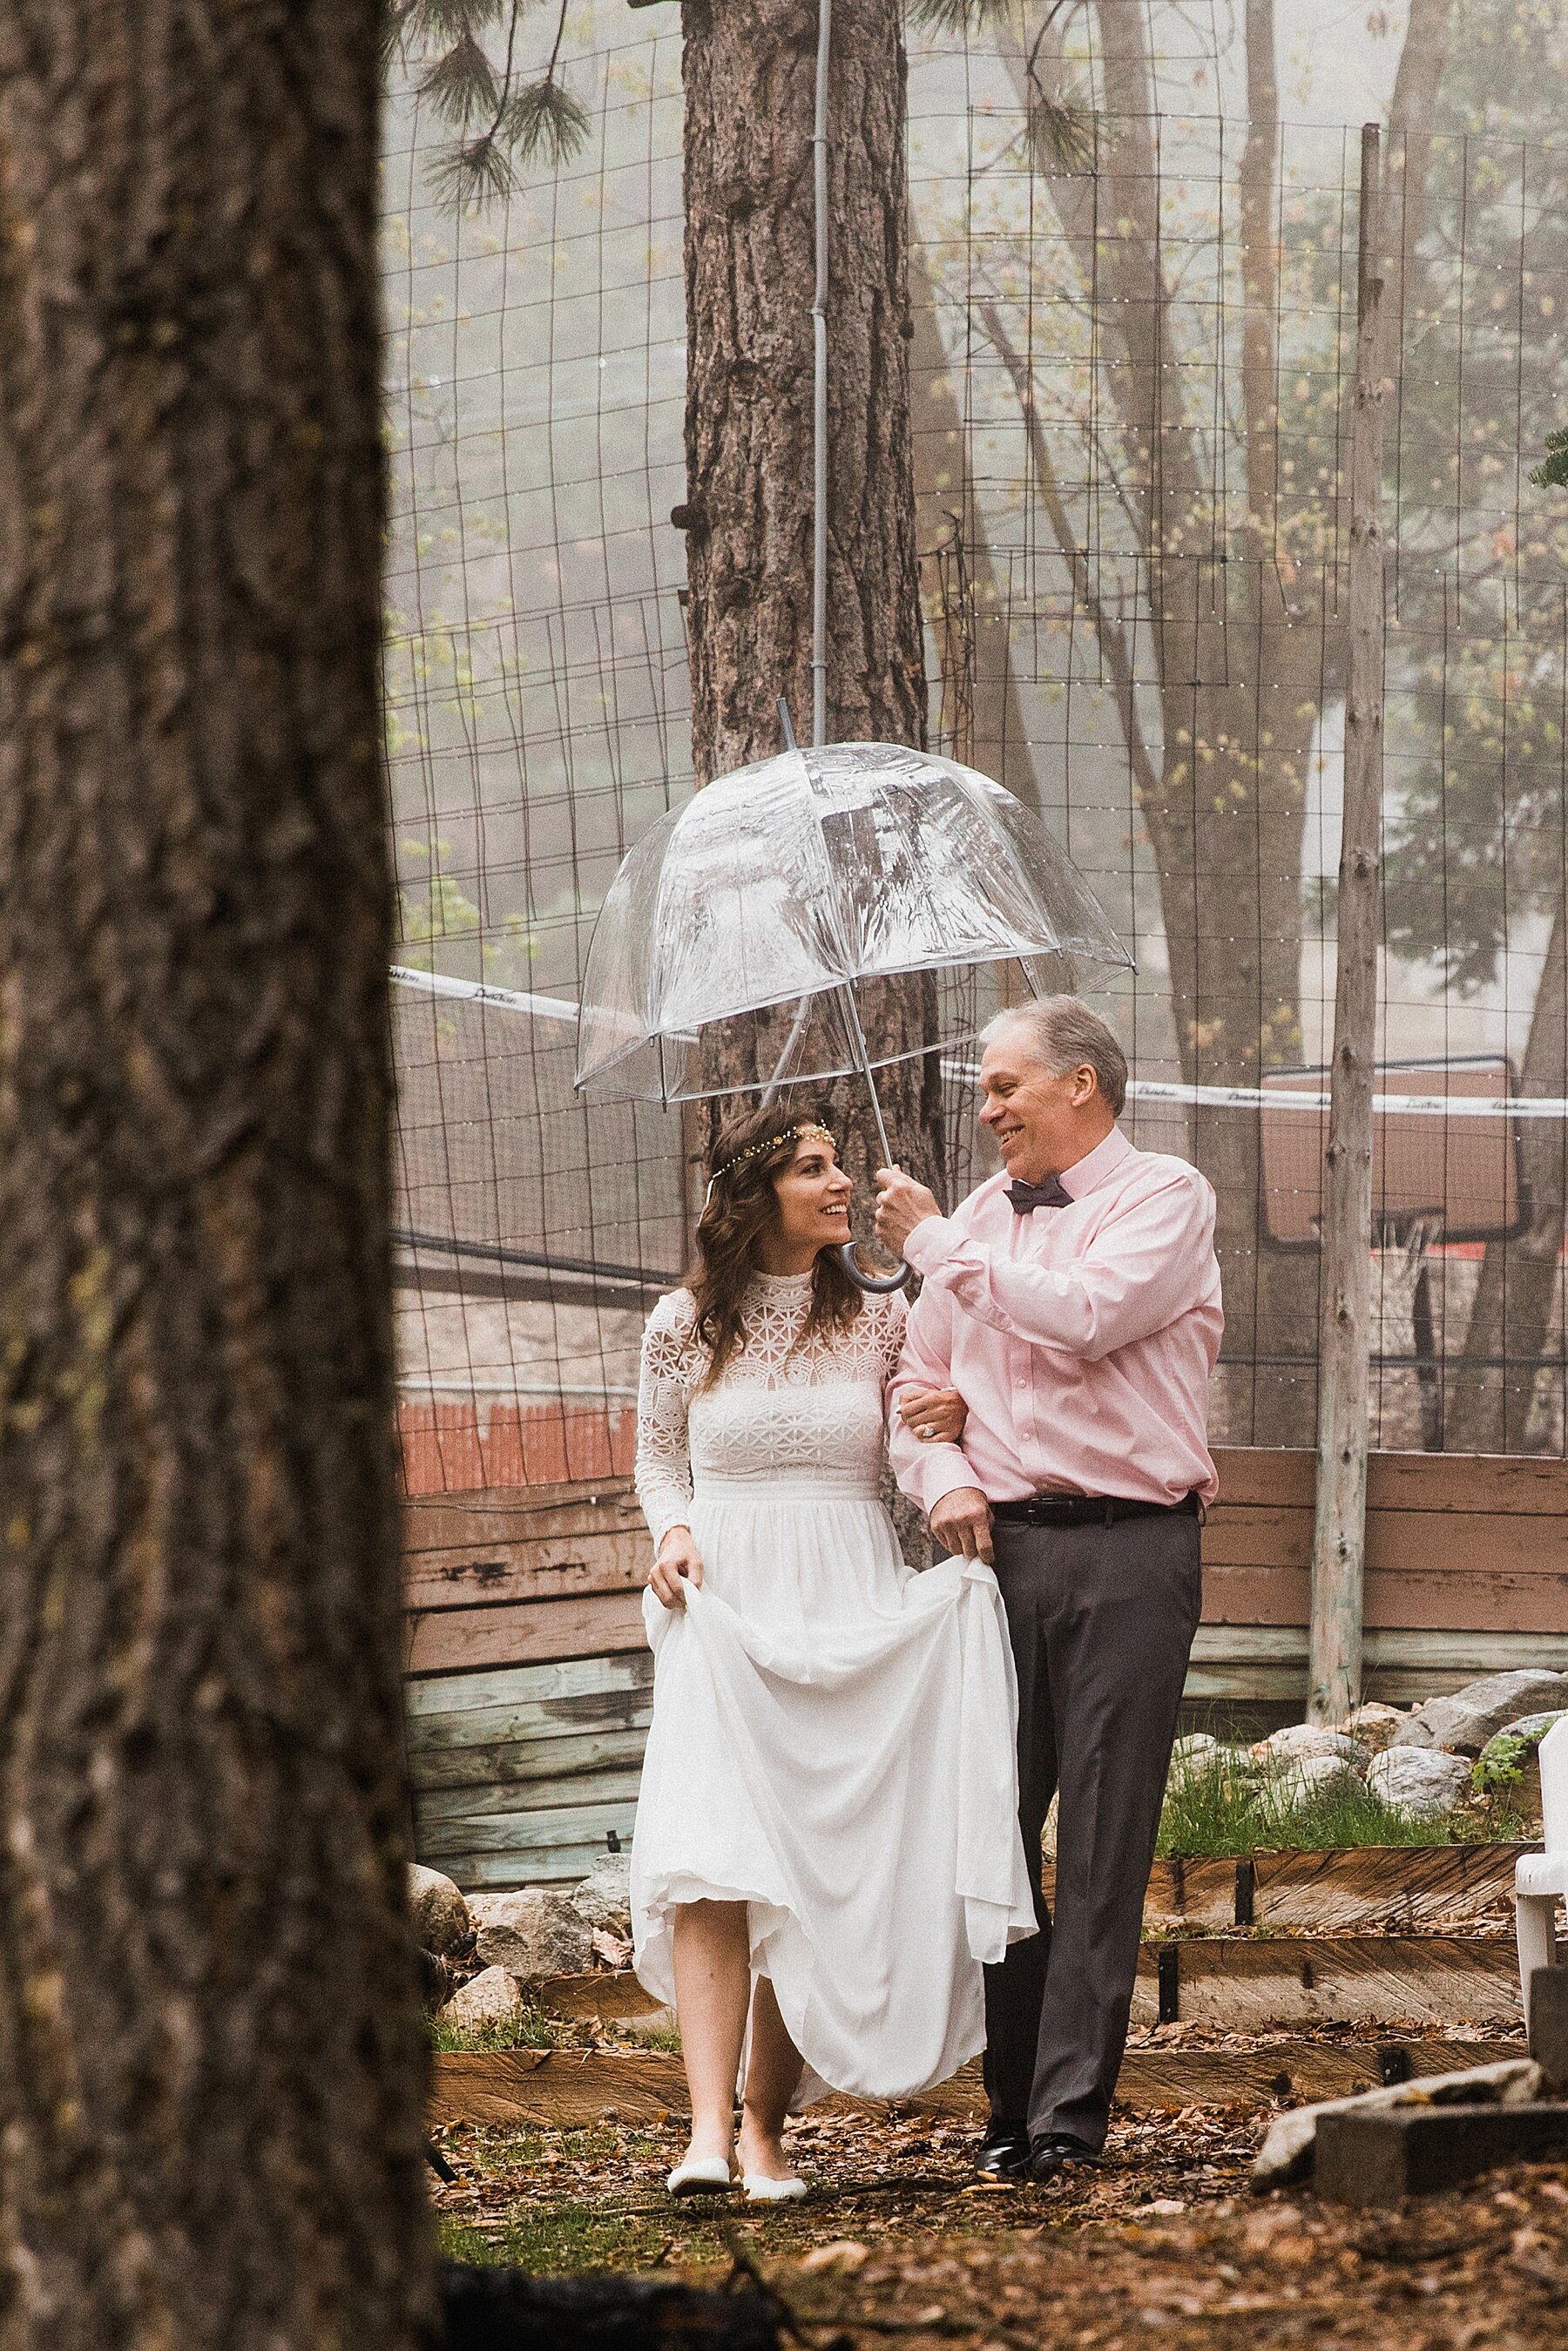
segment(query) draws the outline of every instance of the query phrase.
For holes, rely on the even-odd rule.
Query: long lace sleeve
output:
[[[647,1321],[642,1346],[634,1481],[638,1497],[656,1547],[672,1526],[689,1523],[693,1488],[687,1434],[687,1398],[694,1366],[693,1306],[688,1293],[677,1292],[660,1300]]]

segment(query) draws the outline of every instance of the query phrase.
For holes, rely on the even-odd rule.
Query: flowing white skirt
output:
[[[810,2071],[797,2104],[828,2087],[890,2099],[945,2079],[985,2044],[982,1966],[1037,1929],[1017,1815],[1015,1680],[999,1595],[988,1567],[955,1559],[917,1576],[904,1566],[889,1517],[873,1493],[781,1475],[770,1480],[700,1480],[691,1516],[706,1581],[676,1612],[644,1594],[644,1614],[656,1659],[653,1708],[638,1809],[632,1872],[635,1964],[641,1982],[662,2001],[674,2001],[673,1921],[678,1905],[703,1898],[747,1902],[753,1973],[769,1977],[783,2019]]]

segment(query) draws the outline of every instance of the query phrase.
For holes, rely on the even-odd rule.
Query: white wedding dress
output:
[[[827,2086],[881,2098],[905,2096],[945,2078],[984,2046],[982,1965],[1037,1929],[1017,1815],[1014,1675],[996,1580],[985,1564],[954,1559],[917,1575],[905,1567],[879,1492],[883,1454],[883,1389],[903,1343],[903,1300],[868,1296],[850,1331],[802,1343],[812,1277],[758,1277],[747,1299],[745,1347],[706,1390],[689,1292],[668,1295],[653,1310],[643,1340],[636,1487],[656,1543],[672,1524],[690,1525],[706,1575],[676,1611],[643,1594],[656,1681],[631,1865],[636,1969],[660,2001],[674,2001],[673,1928],[676,1905],[701,1897],[747,1902],[753,1971],[769,1977],[785,2022],[809,2069],[797,2105]]]

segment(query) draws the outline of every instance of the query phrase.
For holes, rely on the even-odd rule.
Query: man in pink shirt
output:
[[[1040,1932],[988,1971],[986,2081],[992,2116],[977,2160],[982,2173],[1044,2181],[1101,2153],[1124,2042],[1141,1933],[1143,1902],[1200,1596],[1199,1524],[1217,1481],[1206,1440],[1207,1393],[1223,1328],[1211,1186],[1185,1161],[1134,1150],[1114,1123],[1125,1100],[1126,1061],[1108,1027],[1077,999],[1057,997],[1004,1015],[985,1032],[981,1120],[995,1134],[1005,1167],[946,1217],[931,1193],[897,1169],[879,1172],[879,1235],[925,1278],[890,1398],[890,1449],[898,1483],[925,1508],[942,1550],[994,1562],[1009,1619],[1019,1680],[1020,1820],[1027,1853],[1036,1858],[1051,1795],[1059,1792],[1054,1922],[1036,1881]],[[961,1445],[924,1437],[920,1393],[953,1386],[969,1407]]]

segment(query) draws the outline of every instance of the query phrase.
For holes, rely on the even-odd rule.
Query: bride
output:
[[[917,1576],[905,1567],[879,1492],[883,1459],[883,1390],[903,1344],[903,1299],[858,1291],[836,1255],[848,1236],[850,1187],[825,1128],[764,1108],[728,1122],[717,1140],[689,1286],[660,1300],[644,1332],[636,1484],[656,1551],[643,1612],[656,1660],[653,1704],[632,1857],[635,1965],[643,1984],[677,2011],[694,2118],[690,2147],[668,2182],[675,2195],[731,2187],[737,2151],[747,2195],[769,2201],[805,2194],[782,2154],[785,2113],[827,2087],[885,2099],[909,2095],[950,2074],[984,2045],[982,1967],[1037,1928],[1017,1817],[1014,1676],[994,1575],[977,1560],[951,1559]],[[956,1436],[963,1405],[934,1396],[918,1400],[921,1431]],[[732,2117],[742,2057],[746,2066],[738,2151]]]

